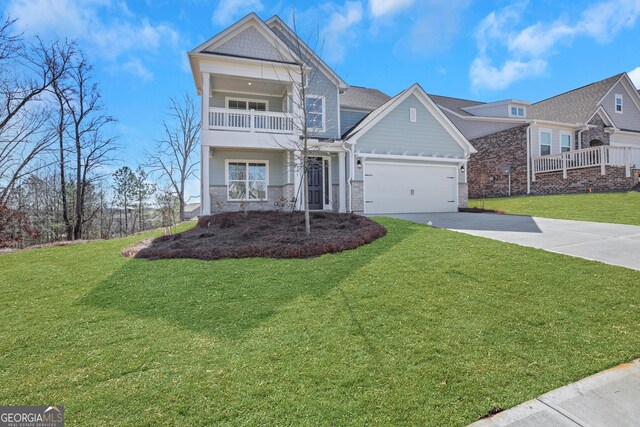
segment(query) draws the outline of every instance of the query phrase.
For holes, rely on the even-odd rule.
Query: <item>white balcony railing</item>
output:
[[[625,167],[627,176],[629,176],[633,158],[632,147],[599,146],[595,147],[542,156],[537,157],[533,159],[533,171],[534,175],[539,173],[563,171],[563,175],[566,179],[566,172],[568,170],[599,166],[601,167],[601,173],[604,175],[606,171],[606,166],[616,166]]]
[[[266,112],[251,110],[240,110],[220,108],[210,108],[208,116],[209,122],[209,129],[216,130],[227,130],[249,132],[276,133],[293,133],[294,127],[292,114],[273,112]]]

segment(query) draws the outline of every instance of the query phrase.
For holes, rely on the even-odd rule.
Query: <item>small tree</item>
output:
[[[172,193],[171,189],[167,188],[164,188],[156,193],[156,203],[160,212],[162,224],[163,227],[172,227],[176,222],[176,212],[179,207],[179,201],[175,194]]]
[[[139,229],[144,231],[145,227],[145,209],[148,203],[149,198],[153,195],[156,190],[155,184],[147,182],[148,176],[143,167],[139,165],[135,173],[134,194],[136,204]],[[135,219],[133,227],[135,230]]]
[[[171,98],[169,107],[168,120],[163,121],[163,127],[164,135],[157,143],[153,150],[147,154],[149,159],[148,166],[155,172],[159,173],[167,182],[177,196],[179,204],[179,215],[180,221],[184,221],[184,209],[186,204],[185,193],[185,186],[188,179],[195,176],[198,163],[196,156],[199,145],[200,116],[192,98],[186,93],[181,99]]]
[[[114,174],[114,184],[113,188],[114,190],[115,200],[118,206],[124,210],[124,227],[125,235],[129,233],[129,219],[128,215],[130,207],[136,196],[137,178],[134,172],[129,167],[125,166],[116,171]]]

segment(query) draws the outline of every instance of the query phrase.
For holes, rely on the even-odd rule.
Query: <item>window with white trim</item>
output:
[[[619,94],[616,94],[615,97],[615,112],[618,113],[622,114],[623,112],[623,95]]]
[[[525,108],[521,107],[511,106],[510,109],[510,116],[515,117],[525,117]]]
[[[244,110],[267,111],[267,101],[265,101],[248,99],[232,98],[227,98],[227,108],[237,110]]]
[[[560,144],[561,152],[567,152],[571,151],[571,134],[567,133],[561,133],[560,136]]]
[[[306,95],[305,107],[307,116],[307,129],[323,132],[325,131],[325,100],[324,96]]]
[[[414,123],[415,122],[417,121],[417,112],[416,108],[410,108],[410,122]]]
[[[540,155],[542,156],[551,154],[551,131],[545,130],[541,130],[539,134]]]
[[[268,163],[265,161],[229,161],[227,164],[227,178],[228,200],[267,200],[267,173]]]

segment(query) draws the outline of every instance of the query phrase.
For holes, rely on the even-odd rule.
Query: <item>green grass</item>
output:
[[[640,225],[640,192],[627,192],[625,193],[602,193],[536,196],[528,196],[505,198],[494,198],[482,200],[478,199],[468,201],[470,207],[483,207],[487,209],[501,210],[507,213],[561,219],[612,223],[636,225]]]
[[[137,238],[131,238],[0,255],[0,403],[4,405],[64,404],[68,425],[434,425],[466,425],[496,406],[509,407],[571,382],[640,355],[640,272],[396,220],[381,219],[389,235],[357,250],[305,260],[248,259],[207,262],[192,260],[151,261],[122,258],[119,251]]]

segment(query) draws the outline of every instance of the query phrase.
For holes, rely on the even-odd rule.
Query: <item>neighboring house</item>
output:
[[[200,203],[193,203],[185,205],[184,210],[184,217],[186,220],[190,220],[196,218],[201,215]]]
[[[278,209],[291,206],[301,209],[306,196],[311,209],[372,214],[390,213],[456,211],[459,206],[466,206],[467,190],[465,167],[474,149],[467,139],[419,85],[415,84],[392,98],[377,90],[350,86],[329,67],[277,16],[265,21],[252,13],[191,51],[189,58],[195,84],[202,101],[201,158],[202,214],[220,211],[244,209]],[[300,143],[302,125],[306,120],[313,152],[308,163],[308,193],[302,192]],[[300,82],[300,69],[303,69],[306,99],[301,99]],[[307,119],[301,114],[303,101],[307,108]]]
[[[629,190],[638,184],[640,164],[640,96],[627,74],[623,73],[533,104],[524,101],[511,99],[503,101],[488,103],[431,95],[431,97],[478,151],[468,163],[469,193],[472,197]]]

